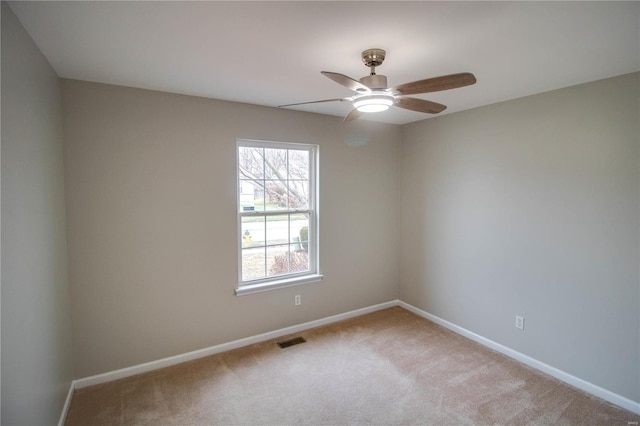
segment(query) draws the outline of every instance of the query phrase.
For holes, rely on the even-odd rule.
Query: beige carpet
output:
[[[623,425],[640,421],[639,416],[584,393],[473,342],[400,308],[392,308],[297,334],[308,342],[282,349],[270,341],[133,377],[76,391],[67,416],[67,425],[353,425],[365,424],[398,425],[532,424]]]

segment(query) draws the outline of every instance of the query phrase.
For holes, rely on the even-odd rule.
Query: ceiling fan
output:
[[[363,51],[361,55],[365,65],[370,68],[370,75],[363,77],[358,81],[339,73],[324,71],[320,72],[325,76],[355,92],[355,95],[348,97],[282,105],[278,107],[286,107],[298,105],[339,101],[340,102],[352,102],[354,109],[344,118],[345,122],[357,119],[365,113],[384,111],[393,106],[424,113],[437,114],[446,109],[445,105],[430,101],[406,96],[416,94],[435,92],[467,86],[476,83],[476,77],[471,73],[461,73],[435,77],[404,84],[390,88],[387,87],[387,77],[383,75],[376,75],[375,68],[383,63],[386,53],[383,49],[375,48]]]

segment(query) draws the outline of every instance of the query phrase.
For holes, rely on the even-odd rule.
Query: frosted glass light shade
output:
[[[387,110],[394,103],[394,99],[392,95],[380,94],[375,94],[373,95],[366,95],[359,97],[353,101],[353,104],[356,109],[361,112],[379,112]]]

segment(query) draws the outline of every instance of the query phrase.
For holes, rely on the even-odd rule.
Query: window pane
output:
[[[290,254],[290,272],[303,272],[309,270],[309,265],[308,252],[304,251],[292,251]]]
[[[289,263],[289,244],[283,245],[273,246],[267,247],[267,256],[268,276],[273,276],[277,275],[286,274],[290,272]]]
[[[265,206],[266,210],[282,210],[288,208],[288,195],[287,182],[282,180],[267,180],[265,183],[265,192],[266,196],[265,201]]]
[[[239,185],[239,189],[240,211],[264,211],[264,192],[262,188],[262,181],[248,180],[240,180]]]
[[[294,180],[289,182],[290,208],[295,209],[309,209],[309,181]]]
[[[298,214],[292,214],[290,221],[290,242],[294,245],[293,250],[307,250],[306,245],[302,245],[300,244],[308,242],[309,215],[305,213],[300,213]]]
[[[289,150],[289,179],[296,179],[309,180],[309,151],[295,150]]]
[[[242,249],[242,281],[263,278],[266,276],[265,247],[258,247],[256,248]]]
[[[287,149],[274,149],[266,148],[264,151],[264,157],[265,179],[272,179],[287,180]]]
[[[264,179],[264,167],[263,154],[264,150],[263,148],[247,147],[239,147],[238,155],[240,179],[256,179],[260,180]]]
[[[267,223],[266,227],[267,235],[266,245],[270,245],[285,244],[289,242],[289,214],[285,214],[281,215],[271,216],[267,217]]]
[[[261,246],[265,246],[265,219],[264,215],[259,217],[243,217],[241,227],[241,239],[243,248]]]

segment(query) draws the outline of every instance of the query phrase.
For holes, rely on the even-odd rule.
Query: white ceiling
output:
[[[417,96],[448,105],[444,114],[640,70],[640,2],[382,2],[240,2],[136,2],[50,1],[46,2],[10,2],[11,7],[60,77],[129,86],[268,106],[349,96],[353,93],[320,74],[320,70],[338,72],[357,79],[369,73],[359,57],[362,50],[377,47],[387,50],[386,62],[376,71],[388,76],[389,86],[452,73],[473,72],[479,81],[474,86]],[[421,120],[431,115],[393,108],[388,111],[366,116],[370,120],[400,124]],[[346,101],[295,107],[295,109],[339,116],[347,115],[351,107]]]

